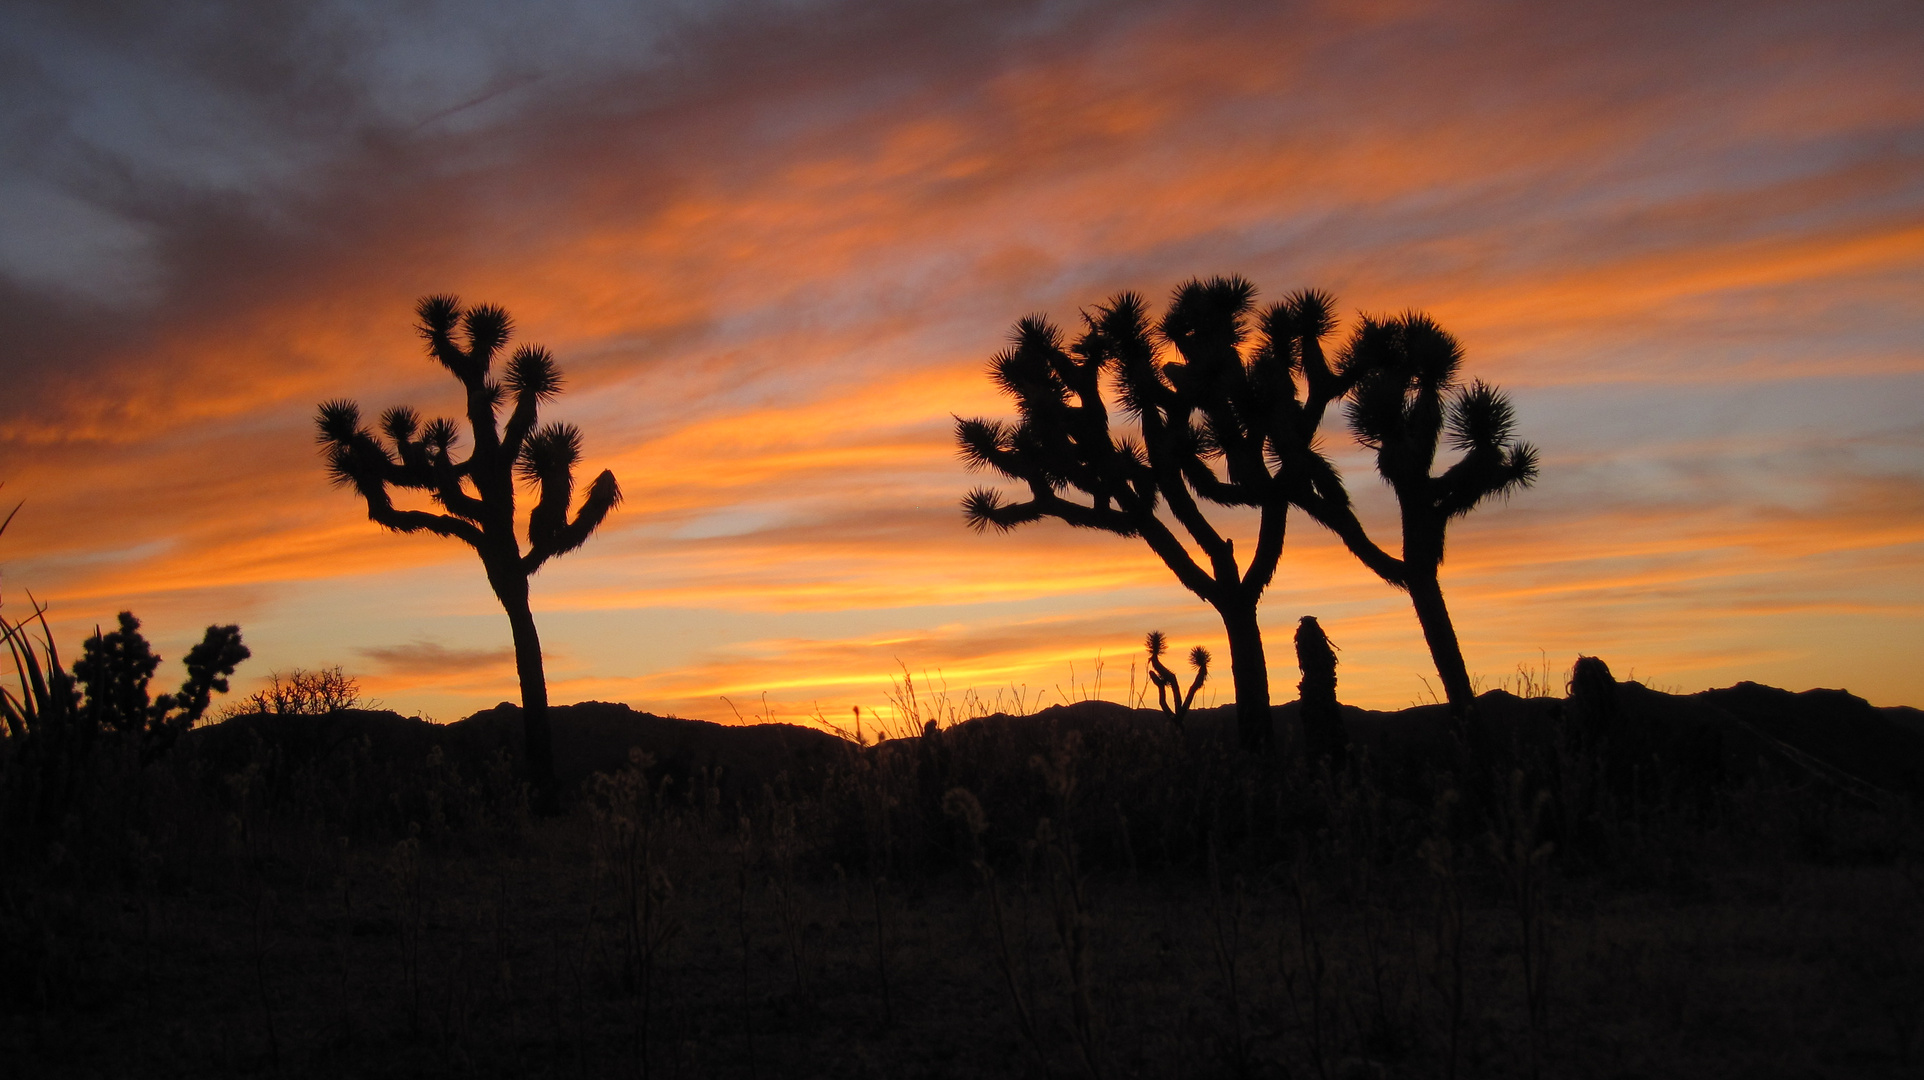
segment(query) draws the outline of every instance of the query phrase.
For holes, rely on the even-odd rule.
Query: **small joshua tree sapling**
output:
[[[1207,680],[1211,654],[1203,646],[1197,646],[1189,653],[1189,662],[1196,674],[1186,694],[1182,689],[1180,679],[1160,660],[1167,650],[1166,638],[1161,631],[1152,631],[1146,636],[1145,643],[1150,680],[1157,687],[1159,706],[1178,728],[1182,727],[1197,693]]]
[[[462,540],[477,551],[492,588],[509,617],[522,697],[526,767],[542,812],[557,811],[546,685],[540,642],[530,605],[529,580],[547,561],[582,546],[621,498],[613,472],[601,471],[573,516],[574,470],[581,457],[581,433],[574,425],[555,423],[537,427],[539,406],[560,393],[562,377],[548,350],[523,344],[510,356],[503,380],[493,377],[493,363],[513,332],[509,316],[501,308],[483,305],[463,309],[454,296],[431,296],[418,303],[419,330],[431,355],[462,383],[473,446],[467,458],[456,458],[457,422],[440,418],[424,424],[412,407],[387,409],[379,422],[386,441],[363,426],[357,404],[342,399],[320,405],[316,422],[334,482],[354,489],[366,502],[370,519],[395,532],[427,532]],[[528,516],[526,552],[516,534],[516,478],[535,487],[536,502]],[[444,512],[402,509],[394,505],[390,489],[425,491]],[[511,403],[505,426],[498,423],[501,406]]]

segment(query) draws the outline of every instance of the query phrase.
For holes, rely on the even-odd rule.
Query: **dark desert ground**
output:
[[[1924,866],[1915,802],[1924,789],[1924,716],[1824,690],[1795,694],[1751,684],[1679,697],[1625,682],[1585,701],[1524,681],[1478,700],[1494,749],[1485,773],[1463,776],[1442,705],[1385,713],[1346,708],[1347,766],[1307,768],[1294,748],[1295,703],[1277,708],[1278,750],[1253,760],[1234,747],[1229,708],[1194,713],[1180,732],[1161,713],[1092,700],[1027,715],[961,716],[908,684],[905,714],[925,726],[863,743],[795,725],[718,726],[588,702],[554,712],[563,816],[536,820],[514,775],[519,710],[505,705],[444,727],[375,710],[240,715],[190,731],[160,767],[95,762],[72,812],[33,835],[10,829],[0,913],[0,1056],[13,1076],[1847,1076],[1914,1077],[1924,1051]]]

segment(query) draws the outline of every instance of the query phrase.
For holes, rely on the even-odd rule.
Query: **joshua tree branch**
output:
[[[1150,515],[1136,524],[1136,531],[1162,560],[1183,585],[1204,600],[1214,603],[1220,592],[1218,581],[1196,563],[1184,546],[1158,518]]]
[[[605,470],[594,480],[587,497],[572,521],[557,530],[544,542],[531,542],[531,551],[522,559],[523,573],[532,574],[551,558],[567,554],[583,545],[622,498],[612,471]]]
[[[486,503],[466,493],[457,485],[447,489],[437,488],[435,492],[435,498],[451,515],[456,516],[480,526],[485,524],[487,513]]]
[[[1347,500],[1339,501],[1315,492],[1300,492],[1295,500],[1312,518],[1336,535],[1364,565],[1388,583],[1400,589],[1407,588],[1407,569],[1404,562],[1385,551],[1370,538]]]
[[[1232,481],[1225,481],[1218,477],[1208,463],[1196,455],[1183,455],[1180,462],[1183,476],[1196,493],[1203,498],[1220,505],[1260,506],[1260,497],[1250,494],[1251,484]]]
[[[437,501],[451,513],[472,522],[482,522],[488,510],[484,501],[468,494],[462,488],[462,473],[443,458],[437,461],[431,489]]]
[[[482,532],[472,524],[451,516],[415,510],[401,510],[394,507],[383,489],[377,494],[363,490],[371,520],[391,530],[406,533],[425,531],[462,540],[478,550],[482,548],[484,540]]]
[[[501,447],[496,415],[501,389],[483,376],[478,376],[468,383],[467,413],[475,448],[470,460],[481,472],[486,472],[500,453]]]
[[[1488,497],[1507,493],[1532,484],[1537,473],[1534,449],[1526,444],[1520,444],[1506,453],[1497,449],[1474,449],[1438,478],[1439,495],[1436,500],[1437,510],[1448,519],[1467,514]]]
[[[1197,672],[1188,690],[1181,700],[1181,706],[1183,713],[1189,711],[1198,692],[1208,678],[1211,656],[1206,648],[1198,646],[1191,650],[1190,661]]]
[[[528,530],[531,557],[538,551],[551,551],[558,542],[558,538],[568,526],[567,516],[573,493],[571,477],[557,470],[542,476],[540,483],[540,495],[536,504],[530,511]],[[546,559],[537,559],[535,565]]]
[[[1284,547],[1289,506],[1286,501],[1273,505],[1265,505],[1261,512],[1256,546],[1241,583],[1244,590],[1260,595],[1272,580]]]
[[[1159,455],[1151,448],[1151,462],[1156,468],[1159,490],[1164,502],[1214,564],[1229,560],[1233,567],[1233,552],[1229,543],[1209,522],[1197,505],[1187,486],[1180,461],[1172,460],[1173,455],[1166,453]]]

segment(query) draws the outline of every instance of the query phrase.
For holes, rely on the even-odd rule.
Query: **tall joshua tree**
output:
[[[444,418],[425,423],[411,407],[391,407],[380,418],[381,437],[363,426],[357,404],[342,399],[320,405],[316,421],[334,482],[354,489],[366,502],[370,519],[395,532],[428,532],[464,541],[478,553],[490,584],[509,617],[522,696],[526,766],[542,812],[554,812],[557,800],[542,653],[529,598],[529,578],[549,560],[582,546],[621,498],[613,472],[601,471],[571,518],[575,467],[581,456],[581,434],[574,425],[555,423],[537,427],[539,406],[559,394],[562,379],[549,351],[529,344],[515,349],[499,381],[491,369],[512,333],[511,319],[501,308],[483,305],[463,309],[455,296],[431,296],[418,303],[419,329],[430,355],[462,383],[473,446],[467,457],[457,459],[458,423]],[[525,552],[516,534],[516,478],[534,486],[537,498],[528,516]],[[444,512],[397,508],[390,489],[424,491]],[[497,414],[509,405],[505,427]]]
[[[1152,327],[1142,298],[1127,292],[1083,315],[1084,331],[1072,344],[1042,316],[1018,322],[1012,345],[992,360],[991,376],[1017,406],[1018,420],[957,419],[956,435],[966,462],[1026,485],[1028,498],[1009,503],[998,491],[978,487],[962,501],[966,519],[973,528],[1006,530],[1046,517],[1145,541],[1184,585],[1218,611],[1229,639],[1240,738],[1251,749],[1266,745],[1272,736],[1268,676],[1256,606],[1278,567],[1292,495],[1340,499],[1340,482],[1309,446],[1325,409],[1348,388],[1322,354],[1320,342],[1332,327],[1327,295],[1302,291],[1256,314],[1253,287],[1240,277],[1191,280],[1178,288],[1163,318]],[[1204,513],[1200,502],[1255,508],[1259,519],[1254,549],[1240,566],[1234,544]],[[1115,431],[1106,383],[1133,431]]]
[[[1348,392],[1347,414],[1357,439],[1374,453],[1377,472],[1395,493],[1400,512],[1402,558],[1391,556],[1367,536],[1345,494],[1332,485],[1299,492],[1298,504],[1343,539],[1351,551],[1384,580],[1408,592],[1458,725],[1467,724],[1474,712],[1474,692],[1439,581],[1448,525],[1493,497],[1506,496],[1532,483],[1538,474],[1536,449],[1515,437],[1514,409],[1502,392],[1478,379],[1465,387],[1457,380],[1464,356],[1460,343],[1424,314],[1408,313],[1391,319],[1363,318],[1340,353],[1338,373]],[[1435,472],[1439,450],[1445,442],[1462,456],[1439,473]]]

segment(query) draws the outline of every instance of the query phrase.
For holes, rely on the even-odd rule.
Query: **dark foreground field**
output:
[[[562,819],[531,821],[512,770],[517,717],[506,707],[442,728],[381,713],[241,718],[194,732],[159,765],[95,760],[57,823],[27,816],[18,761],[0,899],[0,1076],[1193,1076],[1358,1077],[1919,1076],[1924,1059],[1924,864],[1914,808],[1924,782],[1924,733],[1913,710],[1876,710],[1834,691],[1795,695],[1747,685],[1684,699],[1624,684],[1603,723],[1562,701],[1487,695],[1474,748],[1433,709],[1349,714],[1350,758],[1339,768],[1294,753],[1294,706],[1277,709],[1281,747],[1251,759],[1219,737],[1227,718],[1203,713],[1179,734],[1157,715],[1094,702],[1022,718],[992,717],[864,748],[800,727],[723,728],[587,704],[557,711],[558,760],[572,794]]]

